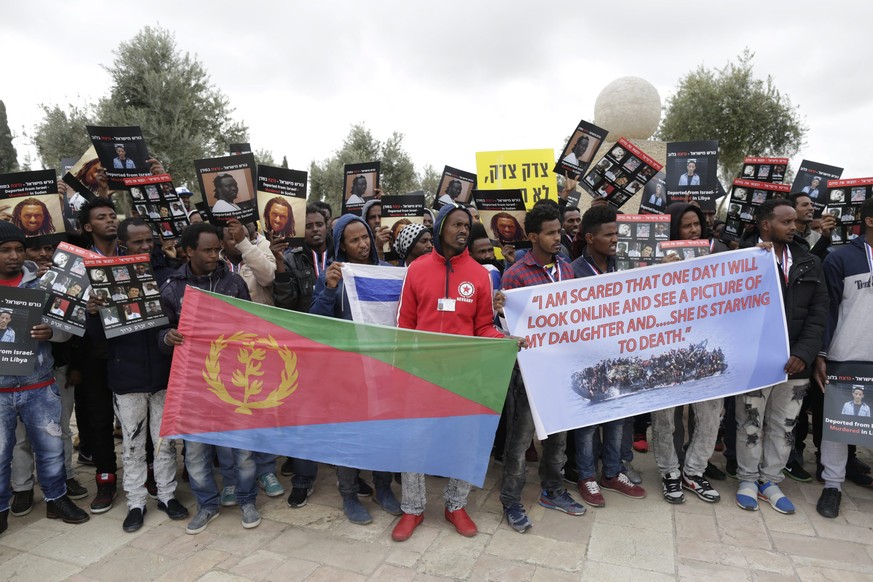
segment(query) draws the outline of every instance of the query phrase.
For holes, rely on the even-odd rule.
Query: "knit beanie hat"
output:
[[[0,244],[12,241],[16,241],[22,243],[22,246],[25,242],[25,236],[23,231],[18,227],[8,221],[0,220]]]
[[[398,235],[396,240],[393,245],[394,250],[401,258],[405,258],[409,250],[419,241],[423,234],[429,230],[422,224],[409,224],[402,229]]]

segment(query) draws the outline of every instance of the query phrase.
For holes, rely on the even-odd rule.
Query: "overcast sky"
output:
[[[294,1],[232,2],[92,2],[6,3],[0,23],[0,54],[4,54],[0,90],[14,134],[30,131],[41,115],[38,105],[95,100],[109,91],[109,78],[100,65],[112,63],[114,48],[146,25],[159,25],[174,32],[180,49],[196,54],[249,128],[253,148],[270,150],[278,161],[286,154],[291,167],[307,170],[311,160],[325,158],[338,148],[353,123],[364,122],[380,140],[399,130],[418,170],[428,163],[440,170],[446,164],[475,172],[475,151],[559,147],[581,117],[592,121],[596,96],[612,79],[634,75],[651,81],[665,101],[682,76],[699,66],[721,67],[748,47],[755,52],[755,74],[773,77],[776,87],[797,104],[809,128],[807,144],[792,162],[794,170],[803,158],[844,167],[843,178],[873,176],[873,162],[867,152],[873,127],[872,5],[855,1],[840,8],[819,2],[645,2],[487,2],[444,0],[436,2],[365,1],[304,2]],[[27,139],[16,139],[21,162]]]

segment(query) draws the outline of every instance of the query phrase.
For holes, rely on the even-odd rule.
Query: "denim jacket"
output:
[[[0,375],[0,388],[11,388],[31,385],[50,380],[54,374],[54,361],[51,347],[48,341],[39,341],[37,351],[37,365],[32,374],[22,376],[10,375]],[[27,260],[23,264],[23,277],[19,288],[36,288],[39,278],[37,274],[38,269],[36,264]],[[62,342],[67,340],[72,336],[68,333],[54,329],[50,342]]]

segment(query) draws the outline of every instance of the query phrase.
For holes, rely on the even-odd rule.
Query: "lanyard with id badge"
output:
[[[456,299],[446,298],[439,298],[437,308],[438,312],[454,312],[456,309]]]
[[[449,271],[450,267],[448,261],[446,263],[445,297],[438,299],[437,308],[437,312],[456,312],[456,300],[448,297],[449,293]]]

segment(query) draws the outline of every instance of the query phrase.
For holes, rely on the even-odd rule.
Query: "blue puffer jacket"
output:
[[[170,320],[170,326],[159,331],[157,339],[160,350],[166,354],[172,354],[173,348],[164,342],[164,338],[169,330],[176,327],[180,317],[185,290],[188,285],[204,290],[240,299],[251,300],[247,285],[240,275],[228,271],[223,261],[219,261],[216,269],[208,275],[202,276],[195,276],[190,270],[188,262],[171,274],[161,289],[161,298],[164,309]]]
[[[37,366],[32,374],[22,376],[8,375],[0,375],[0,388],[9,388],[32,385],[50,380],[54,377],[54,362],[50,341],[39,341],[37,351]],[[38,268],[36,264],[27,260],[23,264],[23,277],[19,288],[37,288],[38,278],[37,274]],[[68,332],[64,332],[54,329],[51,342],[62,342],[68,340],[71,336]]]

